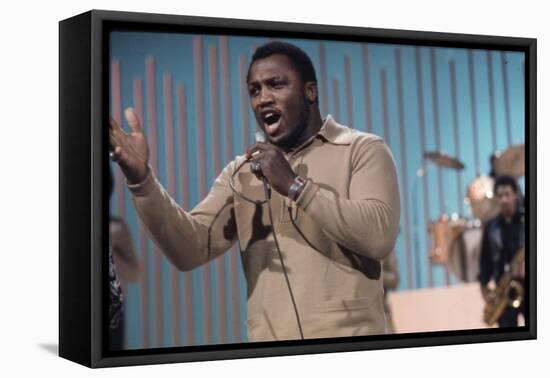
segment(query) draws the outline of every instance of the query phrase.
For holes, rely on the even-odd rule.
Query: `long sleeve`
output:
[[[312,180],[308,180],[296,202],[299,207],[321,226],[326,235],[336,242],[357,253],[379,260],[384,259],[394,248],[399,229],[400,213],[400,201],[395,162],[388,146],[382,139],[368,140],[359,137],[352,145],[350,172],[349,198],[340,195],[316,183]]]
[[[155,243],[172,263],[180,270],[187,271],[199,266],[215,258],[230,248],[236,240],[237,236],[232,193],[228,183],[230,163],[215,180],[209,193],[195,208],[188,212],[183,210],[167,192],[155,177],[153,170],[149,168],[149,174],[143,182],[135,185],[127,185],[133,195],[132,200],[140,218],[144,224],[149,234]]]
[[[394,289],[398,286],[399,282],[399,273],[397,268],[397,264],[396,255],[395,251],[392,251],[382,262],[383,285],[385,289]]]
[[[480,268],[479,279],[482,286],[486,286],[491,279],[493,275],[493,268],[489,238],[489,231],[487,225],[483,231],[481,249],[480,264]]]

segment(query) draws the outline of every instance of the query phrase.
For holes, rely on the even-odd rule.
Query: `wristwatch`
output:
[[[296,176],[293,182],[290,187],[288,194],[288,196],[292,201],[296,201],[301,191],[301,190],[306,183],[306,180],[299,176]]]

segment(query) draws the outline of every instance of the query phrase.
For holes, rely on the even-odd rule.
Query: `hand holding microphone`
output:
[[[257,131],[255,136],[256,138],[256,143],[249,147],[246,152],[247,159],[251,164],[251,169],[258,179],[262,180],[265,178],[271,187],[283,196],[288,196],[289,189],[297,175],[292,169],[285,157],[283,151],[275,145],[268,143],[264,131]]]

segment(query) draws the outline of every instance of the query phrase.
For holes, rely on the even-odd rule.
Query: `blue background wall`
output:
[[[428,257],[430,239],[426,231],[426,221],[434,220],[443,213],[457,213],[470,218],[469,209],[463,201],[467,186],[478,174],[489,174],[489,155],[496,150],[505,150],[509,145],[524,143],[524,53],[379,44],[367,44],[287,39],[309,53],[317,72],[322,115],[333,114],[339,122],[383,136],[390,146],[397,164],[404,211],[396,251],[401,278],[398,290],[457,284],[454,277],[447,278],[443,267],[429,264]],[[242,153],[247,146],[243,133],[243,107],[249,122],[248,143],[252,142],[255,123],[248,103],[244,104],[241,96],[244,83],[240,70],[240,57],[248,63],[254,48],[266,42],[266,38],[228,37],[230,114],[223,114],[223,76],[219,36],[175,34],[118,32],[111,34],[111,61],[120,67],[120,104],[112,100],[111,113],[135,105],[134,84],[136,79],[142,79],[144,129],[149,134],[146,81],[146,60],[154,58],[158,177],[166,187],[168,176],[163,75],[170,72],[173,83],[171,90],[175,101],[177,83],[185,86],[185,108],[189,204],[182,204],[182,178],[178,173],[183,162],[182,147],[174,142],[175,199],[188,210],[200,201],[197,139],[196,84],[193,43],[201,41],[207,181],[209,187],[216,175],[212,149],[213,127],[219,126],[222,167],[227,163],[225,122],[229,120],[232,127],[232,156]],[[246,341],[246,288],[240,260],[237,273],[238,293],[224,290],[226,309],[218,308],[219,301],[212,299],[212,337],[209,341],[204,337],[205,319],[202,287],[205,271],[200,267],[191,272],[194,338],[191,342],[176,344],[174,323],[189,324],[190,320],[184,307],[185,281],[181,276],[177,284],[181,319],[171,319],[174,305],[170,280],[171,265],[161,256],[160,290],[163,322],[161,331],[156,327],[159,321],[156,300],[159,293],[155,287],[154,250],[151,242],[140,248],[140,230],[136,213],[118,171],[117,178],[118,196],[112,196],[111,213],[123,216],[132,230],[138,257],[144,261],[145,279],[126,285],[126,348],[135,348]],[[427,151],[437,150],[459,158],[466,166],[461,172],[440,169],[443,191],[438,188],[438,168],[431,163],[425,164],[428,187],[415,175],[422,162],[422,143]],[[209,49],[212,45],[217,48],[217,78],[218,120],[214,123],[210,112]],[[229,253],[223,257],[224,286],[229,289],[232,276]],[[213,297],[216,293],[219,266],[213,261],[210,265],[209,278]],[[182,116],[174,104],[172,112],[174,123],[173,140],[179,139],[178,119]],[[220,335],[219,321],[227,322],[227,335]],[[179,340],[188,340],[184,326],[179,328]],[[144,297],[149,305],[144,311]],[[324,65],[321,57],[325,50]],[[418,221],[414,223],[414,210]]]

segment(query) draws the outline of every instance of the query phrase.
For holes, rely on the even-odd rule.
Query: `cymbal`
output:
[[[520,144],[511,146],[502,152],[498,151],[495,154],[494,169],[497,176],[504,175],[508,175],[517,178],[525,175],[525,144]]]
[[[429,160],[440,166],[455,169],[464,169],[464,164],[457,159],[447,155],[442,154],[438,152],[425,152],[424,157]]]

